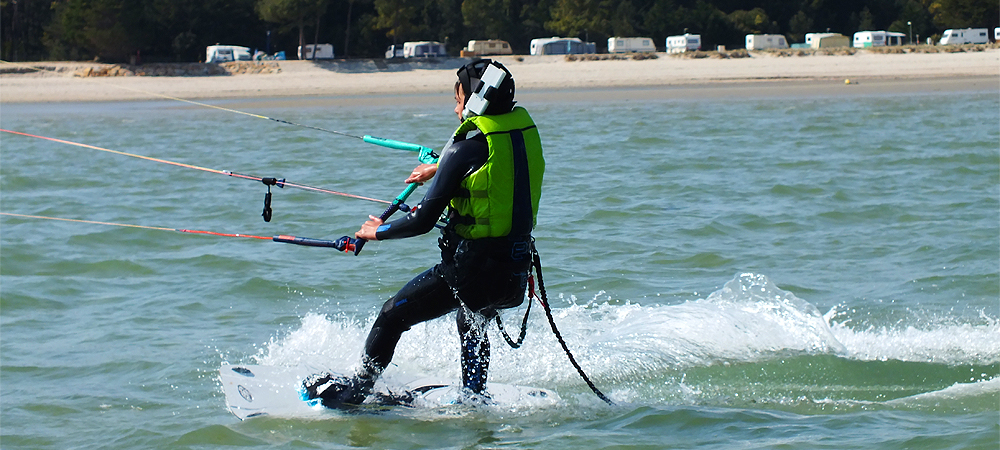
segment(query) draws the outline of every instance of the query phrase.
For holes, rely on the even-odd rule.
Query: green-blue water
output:
[[[539,309],[532,312],[526,346],[511,351],[494,328],[491,380],[556,389],[565,403],[548,410],[462,409],[347,415],[331,412],[324,421],[262,418],[241,422],[227,412],[216,374],[221,363],[355,365],[369,325],[384,299],[438,258],[434,236],[369,244],[360,256],[246,238],[204,236],[170,231],[0,216],[0,444],[4,449],[143,448],[580,448],[997,449],[1000,433],[1000,99],[995,91],[908,95],[591,102],[586,96],[541,103],[528,92],[520,99],[539,123],[548,165],[536,236],[547,290],[561,333],[592,380],[617,403],[609,408],[588,390],[564,356]],[[265,187],[261,183],[5,133],[0,136],[0,208],[1,212],[216,232],[336,238],[353,232],[384,205],[299,190],[273,188],[273,222],[260,220]],[[104,104],[3,105],[2,128],[210,168],[269,177],[383,199],[395,197],[416,161],[413,154],[370,146],[356,140],[174,101]],[[351,106],[336,102],[217,103],[304,124],[439,146],[456,125],[448,96],[406,100],[399,108]],[[458,345],[452,316],[411,329],[401,341],[391,372],[458,378]],[[504,314],[511,328],[520,321],[520,309]]]

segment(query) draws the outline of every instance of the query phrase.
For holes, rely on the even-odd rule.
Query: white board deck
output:
[[[306,401],[301,398],[301,382],[311,374],[329,371],[307,366],[284,367],[280,366],[236,365],[223,364],[220,369],[220,377],[228,409],[241,420],[266,415],[289,418],[321,417],[331,411],[314,401]],[[376,384],[374,395],[370,396],[365,405],[398,405],[401,398],[406,398],[405,406],[416,408],[433,408],[459,404],[476,404],[523,408],[542,408],[557,404],[561,401],[557,393],[545,389],[493,383],[487,385],[488,399],[472,398],[449,380],[438,378],[412,378],[407,380],[393,379],[388,382],[381,380]]]

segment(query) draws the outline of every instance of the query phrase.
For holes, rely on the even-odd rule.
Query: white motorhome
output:
[[[530,55],[555,55],[578,54],[591,54],[596,53],[596,44],[592,42],[584,42],[578,38],[567,38],[554,37],[550,38],[539,38],[533,39],[530,43]]]
[[[746,42],[745,49],[750,50],[779,49],[788,49],[788,43],[784,35],[764,34],[748,34],[745,38]]]
[[[853,35],[853,48],[866,48],[888,46],[898,46],[903,45],[906,35],[902,33],[883,31],[859,31]]]
[[[219,45],[215,45],[206,47],[206,63],[215,63],[235,61],[251,61],[252,58],[249,47],[226,45]]]
[[[701,49],[701,40],[700,35],[687,33],[683,35],[671,36],[666,39],[666,47],[667,53],[681,53],[689,51],[696,51]]]
[[[448,56],[444,45],[436,41],[417,41],[415,42],[406,42],[403,46],[403,58],[442,57]]]
[[[944,32],[939,42],[940,45],[976,44],[984,44],[989,42],[988,31],[986,28],[971,28],[967,29],[949,29]]]
[[[513,53],[511,48],[508,42],[501,40],[470,40],[466,49],[467,52],[471,52],[477,55],[508,55]]]
[[[851,45],[848,37],[838,33],[807,33],[805,36],[805,42],[809,47],[814,49],[825,48],[848,47]]]
[[[608,53],[643,52],[655,52],[656,49],[651,38],[643,37],[610,37],[608,40]]]
[[[334,59],[334,48],[332,44],[310,44],[308,45],[298,47],[298,56],[300,60],[325,59]]]

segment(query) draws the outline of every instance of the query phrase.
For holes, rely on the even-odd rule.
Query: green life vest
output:
[[[512,112],[501,115],[475,116],[465,120],[454,134],[460,136],[477,129],[485,135],[489,148],[489,157],[482,167],[465,178],[461,183],[462,193],[449,202],[452,213],[450,223],[460,236],[469,239],[529,234],[535,223],[541,191],[544,162],[540,139],[535,125],[525,108],[516,107]]]

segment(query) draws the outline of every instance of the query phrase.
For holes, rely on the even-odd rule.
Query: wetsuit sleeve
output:
[[[478,135],[468,139],[450,142],[443,151],[440,158],[437,171],[425,195],[417,207],[401,218],[384,224],[377,229],[376,236],[378,240],[406,238],[426,233],[432,229],[446,207],[459,189],[463,179],[483,165],[487,159],[489,150],[484,136]]]

